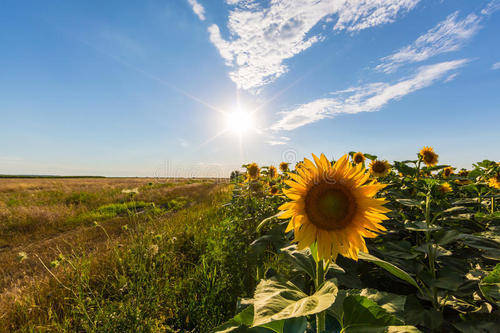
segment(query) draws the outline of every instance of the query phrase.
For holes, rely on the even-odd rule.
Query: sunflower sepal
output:
[[[318,264],[320,260],[319,258],[317,242],[313,242],[309,247],[311,254],[311,255],[314,260],[316,264]]]

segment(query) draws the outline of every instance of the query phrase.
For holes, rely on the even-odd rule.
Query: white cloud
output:
[[[337,4],[340,3],[338,13],[338,20],[334,28],[336,30],[358,31],[382,24],[393,22],[398,13],[402,11],[410,11],[421,0],[379,0],[377,1],[361,0],[350,1],[332,1]]]
[[[496,62],[498,63],[494,63],[491,68],[492,70],[496,70],[500,69],[500,62]]]
[[[310,123],[326,118],[330,118],[338,114],[344,113],[353,114],[361,112],[370,112],[378,110],[391,101],[399,99],[410,93],[429,86],[439,80],[445,78],[450,79],[450,72],[459,68],[469,60],[465,59],[451,61],[438,63],[433,65],[425,66],[420,67],[414,76],[391,84],[381,82],[373,83],[362,86],[349,88],[349,89],[332,93],[334,97],[322,98],[306,104],[301,105],[290,111],[282,112],[283,117],[270,127],[274,130],[292,130]]]
[[[441,22],[431,29],[425,34],[421,36],[412,44],[401,49],[392,55],[382,58],[381,63],[375,69],[387,72],[392,72],[403,64],[419,62],[426,60],[433,56],[444,53],[455,51],[462,47],[467,41],[473,37],[480,28],[480,23],[483,18],[472,13],[462,19],[458,19],[458,12],[454,12]]]
[[[229,39],[224,39],[217,25],[213,25],[209,27],[210,40],[217,48],[228,65],[233,68],[229,75],[239,88],[246,89],[258,88],[273,81],[289,70],[283,62],[302,52],[325,38],[317,32],[312,29],[321,21],[336,15],[337,19],[333,29],[338,30],[357,31],[385,23],[392,22],[399,13],[412,9],[421,0],[380,0],[376,1],[356,0],[270,0],[268,7],[262,7],[258,2],[247,0],[225,0],[228,4],[238,6],[230,11],[228,21]]]
[[[481,14],[486,15],[490,15],[497,11],[498,10],[500,10],[500,0],[492,0],[492,1],[488,3],[488,4],[481,12]]]
[[[273,146],[276,145],[282,145],[287,144],[290,140],[290,138],[288,137],[280,136],[282,137],[272,138],[272,139],[267,141],[268,144]]]
[[[196,0],[188,0],[188,1],[192,8],[193,12],[197,15],[200,20],[204,21],[205,19],[205,10],[203,6]]]

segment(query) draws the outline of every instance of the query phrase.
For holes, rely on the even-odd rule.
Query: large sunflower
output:
[[[365,157],[363,153],[359,152],[358,152],[354,154],[352,159],[355,164],[361,164],[365,162]]]
[[[420,156],[422,156],[422,159],[427,166],[434,166],[437,164],[439,155],[435,153],[432,147],[430,147],[424,146],[420,151]]]
[[[377,177],[381,177],[386,176],[389,172],[391,167],[389,163],[385,160],[375,160],[370,163],[370,171],[373,175]]]
[[[317,241],[319,259],[336,259],[338,254],[357,260],[359,250],[367,252],[364,237],[372,238],[377,236],[377,232],[386,230],[380,223],[388,218],[383,214],[391,211],[383,206],[386,200],[374,198],[375,194],[386,185],[375,182],[366,183],[370,177],[361,164],[354,166],[349,162],[348,155],[344,155],[332,166],[323,153],[320,158],[312,154],[316,164],[306,158],[301,167],[296,169],[297,173],[289,173],[291,180],[284,181],[292,188],[282,190],[292,201],[283,204],[279,209],[284,211],[280,218],[284,219],[291,218],[286,231],[294,230],[294,242],[298,242],[298,249],[304,249]]]

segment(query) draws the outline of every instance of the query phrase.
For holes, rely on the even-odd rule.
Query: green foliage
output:
[[[498,308],[499,296],[498,266],[493,265],[500,259],[499,212],[497,207],[498,191],[487,184],[488,179],[498,173],[500,167],[495,162],[485,161],[476,164],[474,169],[466,173],[455,173],[445,178],[442,171],[448,165],[424,166],[420,159],[393,163],[399,175],[392,173],[382,179],[388,186],[379,194],[389,201],[386,206],[392,210],[385,225],[389,232],[367,242],[371,254],[360,252],[358,262],[341,258],[325,266],[327,278],[336,278],[336,300],[328,309],[326,332],[404,332],[433,331],[464,331],[475,323],[487,332]],[[248,321],[233,321],[231,328],[247,332],[252,310],[254,323],[281,323],[281,314],[287,303],[314,293],[314,283],[318,278],[315,244],[309,249],[299,251],[288,243],[293,235],[283,233],[286,222],[279,222],[277,208],[283,201],[273,202],[246,189],[246,185],[235,180],[237,187],[232,202],[246,195],[251,197],[252,207],[266,211],[254,234],[252,255],[258,259],[265,253],[285,258],[286,262],[279,261],[280,266],[273,266],[273,280],[263,279],[257,288],[250,306],[244,309]],[[309,315],[304,315],[309,331],[313,333],[314,318]],[[265,315],[261,315],[255,307],[256,300],[265,305]],[[443,191],[441,185],[446,182],[450,185],[451,191]],[[376,157],[365,154],[368,159]],[[273,205],[274,210],[269,210],[269,205]],[[260,215],[257,210],[252,216]],[[275,327],[269,329],[279,332]]]

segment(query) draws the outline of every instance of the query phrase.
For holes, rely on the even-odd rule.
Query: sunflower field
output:
[[[370,154],[351,152],[335,160],[328,159],[324,154],[307,158],[293,166],[283,162],[278,167],[244,164],[245,172],[232,172],[233,193],[231,201],[224,206],[229,215],[224,224],[244,243],[233,251],[227,267],[238,267],[240,285],[234,288],[241,291],[235,303],[235,316],[215,329],[216,332],[276,332],[280,333],[321,332],[500,332],[500,212],[497,207],[500,187],[500,163],[487,160],[474,164],[471,170],[458,170],[452,166],[438,164],[439,156],[431,147],[423,147],[413,160],[388,162]]]

